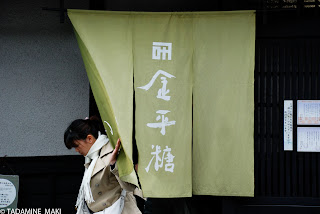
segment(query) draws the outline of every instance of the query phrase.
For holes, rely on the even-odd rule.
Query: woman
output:
[[[121,181],[119,177],[116,162],[120,144],[120,139],[118,139],[115,149],[113,150],[112,146],[108,139],[100,122],[97,118],[91,118],[89,119],[79,119],[72,122],[66,130],[64,134],[64,140],[65,144],[68,149],[75,148],[76,151],[85,157],[85,171],[79,192],[76,205],[77,209],[77,214],[87,213],[110,214],[139,214],[141,213],[136,204],[136,201],[133,192],[137,186]]]

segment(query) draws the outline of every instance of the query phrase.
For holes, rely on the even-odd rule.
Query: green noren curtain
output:
[[[143,192],[145,197],[188,197],[193,194],[206,195],[241,196],[253,196],[254,191],[253,138],[253,113],[254,109],[253,94],[254,47],[255,41],[255,11],[213,12],[123,12],[68,10],[68,14],[73,25],[96,102],[106,130],[112,144],[120,137],[123,149],[118,160],[120,179],[137,185],[137,178],[132,165],[132,138],[136,139],[139,155],[138,173]]]

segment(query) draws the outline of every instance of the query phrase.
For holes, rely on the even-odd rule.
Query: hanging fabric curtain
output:
[[[228,196],[253,196],[254,192],[254,62],[255,40],[255,14],[251,12],[218,12],[199,16],[194,20],[194,49],[193,78],[194,82],[193,93],[193,190],[193,194]]]
[[[145,197],[188,197],[194,194],[242,196],[253,196],[254,183],[253,150],[253,79],[255,28],[255,15],[253,11],[224,12],[165,12],[161,13],[141,12],[120,12],[69,10],[68,13],[74,27],[89,79],[99,111],[112,144],[114,144],[119,136],[122,140],[124,152],[120,154],[119,169],[121,179],[136,184],[132,163],[132,137],[135,137],[139,153],[139,177]],[[135,136],[131,135],[135,124]]]
[[[130,25],[130,15],[125,15],[113,17],[106,17],[106,13],[91,13],[87,11],[69,11],[69,16],[73,25],[89,80],[99,111],[101,117],[110,142],[114,145],[120,136],[123,149],[118,158],[119,174],[122,180],[138,185],[137,179],[133,168],[132,159],[133,99],[133,76],[132,39]]]
[[[191,196],[192,192],[192,36],[192,27],[192,17],[182,14],[176,15],[168,13],[158,14],[144,13],[134,15],[133,39],[135,100],[136,104],[136,115],[135,120],[136,140],[139,153],[139,177],[141,182],[144,195],[152,197],[186,197]]]

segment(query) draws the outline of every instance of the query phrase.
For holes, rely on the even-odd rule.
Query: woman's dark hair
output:
[[[101,134],[105,134],[105,131],[101,122],[98,117],[94,116],[93,116],[89,118],[91,119],[78,119],[73,121],[68,127],[65,131],[64,136],[64,140],[65,146],[69,149],[78,146],[73,142],[77,140],[82,140],[86,139],[89,134],[93,135],[97,140],[98,136],[98,133],[100,130]]]

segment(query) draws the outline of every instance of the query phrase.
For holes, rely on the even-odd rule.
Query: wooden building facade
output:
[[[171,1],[167,0],[159,2],[120,0],[116,2],[96,0],[90,0],[90,9],[100,10],[135,11],[208,11],[233,10],[256,10],[255,87],[254,137],[255,147],[255,198],[233,197],[197,196],[190,198],[168,199],[152,199],[152,213],[170,213],[174,214],[191,213],[221,213],[226,214],[259,213],[320,213],[320,154],[315,152],[297,152],[297,118],[293,116],[293,151],[284,151],[283,144],[283,100],[293,100],[294,107],[293,115],[297,115],[296,106],[297,100],[320,100],[320,0],[221,0],[205,1]],[[37,208],[62,208],[62,213],[75,213],[74,206],[83,171],[83,159],[79,156],[45,156],[41,157],[0,157],[0,174],[16,174],[20,176],[20,186],[18,208],[24,208],[32,207]],[[91,93],[90,96],[90,115],[97,114],[97,110]]]

